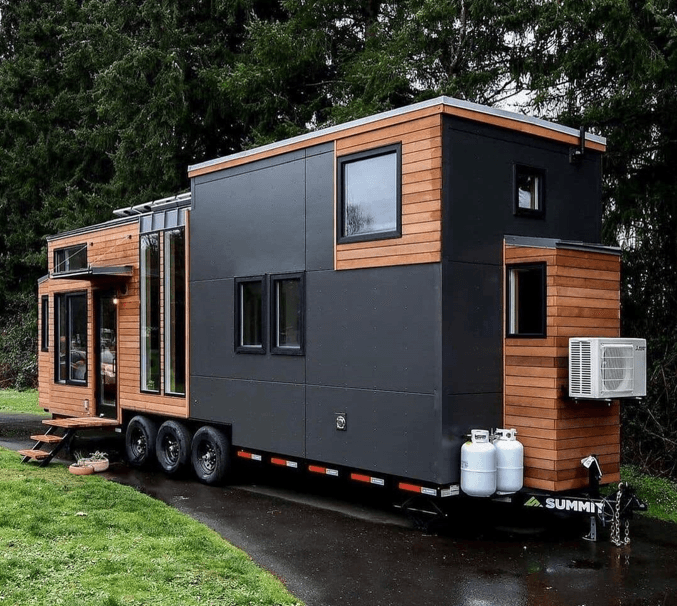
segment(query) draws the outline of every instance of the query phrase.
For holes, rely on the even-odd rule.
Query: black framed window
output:
[[[507,337],[528,337],[537,338],[546,336],[546,317],[547,301],[546,276],[546,263],[539,263],[535,264],[526,264],[508,265],[507,270]]]
[[[49,350],[49,297],[45,295],[41,297],[41,350],[45,352]]]
[[[235,280],[235,351],[242,353],[265,353],[265,320],[264,311],[266,299],[265,282],[263,277],[253,277],[251,278],[239,278]]]
[[[338,179],[338,215],[337,220],[339,243],[401,237],[401,144],[396,144],[338,158]]]
[[[164,232],[164,294],[165,298],[164,313],[164,324],[165,352],[164,361],[165,383],[165,392],[174,395],[185,395],[186,385],[185,367],[186,359],[186,323],[185,319],[186,309],[186,269],[185,236],[183,228]]]
[[[88,322],[87,293],[67,293],[55,295],[55,337],[58,344],[55,359],[55,380],[60,383],[87,384],[87,328]]]
[[[59,249],[54,251],[54,272],[56,273],[76,271],[86,269],[88,265],[87,260],[87,244],[84,243]]]
[[[545,213],[545,174],[543,170],[538,169],[522,165],[516,165],[514,172],[514,210],[516,215],[530,216],[537,218],[542,218]]]
[[[304,348],[304,300],[305,296],[304,275],[300,273],[275,276],[271,276],[271,352],[275,354],[302,355]]]
[[[140,350],[141,358],[141,390],[158,393],[160,389],[160,292],[160,238],[159,233],[152,233],[141,236],[140,256],[140,299],[141,309],[140,318],[141,346]]]

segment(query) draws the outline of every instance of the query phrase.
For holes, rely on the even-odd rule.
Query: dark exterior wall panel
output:
[[[196,281],[271,273],[302,271],[305,267],[305,161],[299,160],[273,166],[265,170],[257,170],[195,185],[194,192],[196,203],[191,228],[191,280]]]
[[[306,162],[306,271],[334,269],[334,204],[333,200],[334,192],[334,153],[325,153],[309,157]]]
[[[306,343],[307,379],[309,384],[431,394],[439,385],[441,338],[440,330],[441,312],[440,264],[409,266],[337,272],[308,272],[307,277],[307,339]]]
[[[195,377],[216,377],[292,383],[303,383],[305,379],[305,362],[303,357],[282,355],[234,353],[234,279],[225,279],[191,284],[191,343],[190,347],[191,363],[191,374]]]
[[[301,385],[201,377],[193,376],[191,384],[191,417],[198,419],[232,425],[232,440],[234,445],[297,457],[305,457],[305,386]]]
[[[414,477],[424,481],[444,483],[450,475],[450,470],[441,468],[439,464],[439,441],[432,438],[439,434],[439,418],[435,403],[436,397],[432,395],[413,394],[307,386],[307,455],[309,459],[380,473]],[[347,424],[345,432],[336,429],[336,412],[347,414]]]

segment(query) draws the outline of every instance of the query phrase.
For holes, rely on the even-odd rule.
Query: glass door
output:
[[[97,415],[102,417],[117,418],[117,311],[115,295],[111,292],[103,292],[98,294],[97,315],[97,323],[98,327],[97,338]]]

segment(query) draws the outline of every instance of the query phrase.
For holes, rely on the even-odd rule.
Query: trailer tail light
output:
[[[386,481],[382,478],[373,477],[361,474],[351,473],[350,478],[357,481],[368,483],[380,486],[384,486]]]
[[[315,465],[309,465],[308,468],[309,471],[315,473],[327,475],[336,477],[340,476],[338,470],[324,467]]]
[[[262,462],[262,456],[254,453],[251,453],[243,451],[238,451],[237,454],[238,457],[254,461]]]
[[[271,458],[271,463],[275,465],[282,466],[284,466],[292,468],[298,468],[298,463],[296,462],[274,457]]]
[[[438,493],[437,489],[401,482],[400,482],[398,486],[401,490],[437,497]]]

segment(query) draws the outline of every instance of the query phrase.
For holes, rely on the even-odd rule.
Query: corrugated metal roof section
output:
[[[283,153],[290,148],[306,147],[339,138],[343,132],[414,113],[429,110],[429,113],[443,113],[495,124],[502,127],[529,132],[540,136],[565,137],[573,143],[580,139],[580,131],[542,119],[484,105],[443,96],[436,98],[320,130],[227,156],[189,166],[188,172],[191,177],[219,170],[227,164],[242,163],[237,161],[253,159],[259,156],[267,156]],[[606,144],[606,138],[585,132],[586,145],[602,151]]]

